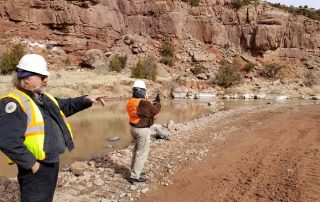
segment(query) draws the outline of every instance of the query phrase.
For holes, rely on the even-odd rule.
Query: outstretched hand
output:
[[[89,95],[84,98],[92,103],[99,103],[103,106],[104,106],[106,105],[104,100],[102,99],[106,96],[98,95]]]

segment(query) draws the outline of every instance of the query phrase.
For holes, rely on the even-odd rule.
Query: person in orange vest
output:
[[[131,165],[131,173],[128,180],[132,185],[136,182],[143,182],[147,181],[147,177],[143,171],[144,165],[147,159],[150,145],[150,137],[152,133],[150,127],[154,122],[155,117],[160,111],[161,107],[159,94],[158,93],[155,99],[152,103],[147,100],[147,95],[145,82],[142,80],[136,80],[133,85],[133,89],[132,98],[129,99],[127,105],[127,110],[129,118],[130,130],[133,139],[134,145],[132,160]]]
[[[16,89],[11,93],[0,98],[0,149],[8,158],[9,164],[16,164],[18,168],[18,179],[20,190],[20,202],[49,202],[53,200],[54,193],[57,181],[59,168],[59,155],[63,153],[66,148],[70,151],[74,148],[72,131],[66,117],[70,116],[84,109],[91,107],[93,103],[100,102],[103,106],[105,104],[102,96],[90,95],[67,99],[57,98],[45,92],[48,82],[48,74],[47,63],[41,55],[35,54],[27,54],[22,57],[17,66],[17,70],[13,77],[13,83]]]

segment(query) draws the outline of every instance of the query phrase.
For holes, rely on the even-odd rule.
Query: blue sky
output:
[[[313,8],[320,9],[320,0],[265,0],[272,3],[279,3],[284,4],[289,6],[292,5],[296,7],[307,5],[308,7]]]

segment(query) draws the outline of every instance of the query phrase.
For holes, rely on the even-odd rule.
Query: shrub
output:
[[[269,5],[270,5],[277,8],[285,10],[293,15],[302,15],[311,19],[320,21],[320,14],[319,10],[315,10],[310,8],[307,6],[302,7],[304,6],[295,7],[291,6],[289,7],[285,5],[283,5],[279,3],[269,3]]]
[[[198,6],[200,2],[200,0],[182,0],[183,2],[187,2],[188,3],[192,6]]]
[[[4,54],[2,57],[0,62],[0,66],[1,74],[8,74],[15,70],[17,65],[19,62],[19,61],[24,54],[24,49],[22,45],[20,44],[15,44],[10,50],[9,52],[5,53]]]
[[[198,6],[200,2],[200,0],[190,0],[190,5],[193,6]]]
[[[168,42],[164,42],[163,44],[162,42],[162,45],[160,49],[160,52],[161,56],[166,57],[173,57],[174,55],[174,50],[175,52],[173,45]]]
[[[252,72],[255,67],[255,64],[251,62],[247,62],[243,69],[246,73]]]
[[[227,88],[233,85],[238,84],[241,80],[241,76],[240,71],[238,66],[233,63],[229,63],[225,61],[222,61],[221,65],[217,73],[216,72],[216,77],[215,82],[219,85],[223,87]]]
[[[278,64],[272,63],[268,63],[270,64],[264,64],[264,68],[262,72],[262,76],[266,76],[265,77],[273,79],[274,78],[278,78],[280,70],[285,66],[283,66]]]
[[[195,75],[202,74],[200,73],[205,73],[206,72],[205,68],[201,65],[199,64],[195,64],[197,65],[194,65],[193,69],[192,67],[190,71]]]
[[[233,8],[238,9],[239,9],[244,6],[248,5],[252,2],[256,3],[255,2],[255,0],[232,0],[231,3],[233,7]]]
[[[155,61],[154,58],[149,57],[145,59],[139,59],[137,63],[133,69],[132,68],[131,73],[132,77],[137,78],[147,79],[155,81],[157,76],[157,66]]]
[[[162,63],[169,66],[173,66],[174,65],[174,61],[173,56],[174,58],[174,53],[175,49],[174,49],[173,45],[168,42],[164,42],[163,44],[162,42],[162,45],[160,49],[160,53],[162,57],[163,58],[159,61]]]
[[[127,60],[127,56],[122,56],[116,55],[112,57],[109,64],[109,69],[112,71],[120,72],[121,70],[125,68]]]
[[[308,71],[305,76],[304,80],[304,84],[309,87],[313,87],[312,86],[319,83],[319,81],[315,74],[311,71]]]
[[[174,59],[172,57],[166,56],[164,57],[159,61],[162,63],[166,65],[171,67],[172,66],[174,65]]]

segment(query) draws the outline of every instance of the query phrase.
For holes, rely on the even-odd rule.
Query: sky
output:
[[[310,8],[320,9],[320,0],[265,0],[272,3],[280,3],[288,6],[292,5],[296,7],[307,5]]]

